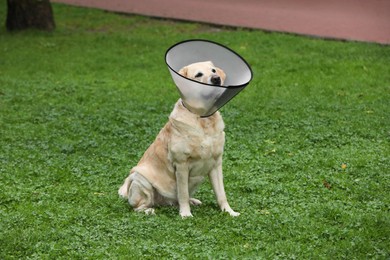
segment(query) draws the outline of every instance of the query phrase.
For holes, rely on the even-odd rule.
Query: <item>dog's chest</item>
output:
[[[197,160],[195,159],[205,160],[218,157],[223,151],[223,137],[221,133],[220,135],[210,136],[204,136],[201,138],[196,138],[192,143],[192,149],[191,158]]]
[[[191,177],[207,175],[213,168],[217,167],[218,163],[221,159],[223,151],[225,135],[224,130],[224,124],[218,112],[209,118],[194,118],[194,116],[185,110],[181,117],[171,117],[172,127],[172,137],[168,149],[170,153],[170,158],[172,163],[186,164],[189,169]]]
[[[189,134],[185,136],[176,137],[174,142],[173,142],[170,150],[173,161],[180,162],[187,162],[189,167],[190,171],[196,175],[198,175],[202,172],[206,172],[210,170],[210,168],[215,167],[216,162],[221,156],[223,152],[224,140],[224,132],[222,131],[218,133],[208,134]]]
[[[205,136],[202,138],[195,138],[192,143],[192,147],[191,152],[189,155],[189,169],[191,177],[196,176],[203,176],[207,174],[214,168],[217,166],[217,162],[220,158],[223,152],[224,136],[222,132],[221,134],[213,136]]]

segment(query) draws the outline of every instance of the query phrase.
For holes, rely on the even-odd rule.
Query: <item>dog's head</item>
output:
[[[204,83],[212,85],[223,85],[226,75],[222,69],[215,67],[213,63],[211,61],[208,61],[204,62],[199,62],[191,64],[182,68],[179,72],[181,75],[190,79],[198,81]]]

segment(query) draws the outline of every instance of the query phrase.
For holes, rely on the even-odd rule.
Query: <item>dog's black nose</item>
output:
[[[214,85],[221,85],[221,78],[219,76],[215,75],[214,74],[211,78],[211,83]]]

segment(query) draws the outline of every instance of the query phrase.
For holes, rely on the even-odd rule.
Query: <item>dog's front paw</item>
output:
[[[239,212],[235,212],[234,210],[229,207],[231,206],[225,205],[226,206],[222,207],[222,211],[226,212],[230,214],[230,216],[235,217],[239,216],[240,214]]]
[[[232,210],[230,211],[226,211],[231,215],[229,216],[236,217],[240,215],[240,213],[238,212],[236,212]]]
[[[190,211],[180,211],[180,215],[182,218],[183,219],[191,217],[193,217],[193,216]]]

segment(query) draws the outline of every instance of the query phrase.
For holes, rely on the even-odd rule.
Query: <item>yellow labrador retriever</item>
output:
[[[185,108],[180,98],[170,115],[169,120],[151,145],[146,151],[136,167],[132,168],[129,175],[119,190],[119,195],[126,198],[135,211],[142,211],[148,214],[154,214],[153,206],[179,204],[181,218],[192,217],[190,205],[200,205],[201,201],[191,197],[207,175],[209,176],[217,201],[222,211],[227,211],[232,217],[240,214],[232,210],[227,201],[223,183],[222,166],[222,159],[225,137],[223,119],[218,111],[211,116],[203,118]],[[178,72],[184,76],[202,82],[214,85],[222,85],[226,77],[225,73],[210,62],[199,62],[184,67]]]

